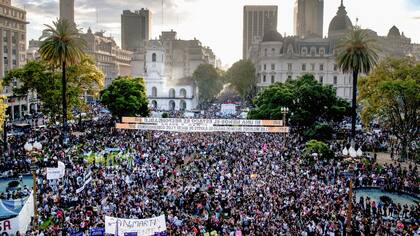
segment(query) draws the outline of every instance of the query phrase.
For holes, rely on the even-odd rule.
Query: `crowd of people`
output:
[[[420,204],[405,205],[355,196],[349,199],[349,177],[342,174],[348,172],[351,165],[354,188],[376,187],[392,191],[402,191],[415,195],[419,195],[418,166],[414,165],[404,169],[399,165],[379,165],[373,161],[352,163],[339,156],[330,160],[310,160],[302,154],[306,143],[302,137],[294,133],[286,135],[263,133],[177,133],[150,131],[115,130],[113,121],[105,116],[99,119],[85,122],[82,133],[73,133],[67,146],[60,145],[60,128],[51,128],[29,132],[23,136],[12,139],[8,160],[2,161],[0,168],[7,169],[13,176],[29,172],[30,160],[22,147],[27,140],[37,140],[43,144],[43,154],[39,161],[37,185],[38,213],[38,229],[31,228],[27,235],[87,235],[92,228],[104,228],[104,216],[132,219],[141,219],[165,215],[168,235],[346,235],[348,200],[353,202],[351,230],[353,235],[419,235]],[[47,180],[45,166],[57,166],[57,160],[66,164],[65,176],[58,180]],[[103,161],[88,161],[85,153],[100,153]],[[331,143],[331,147],[339,154],[343,144]],[[92,176],[91,181],[85,186],[84,180],[86,175]],[[73,124],[72,131],[80,130],[79,125]]]

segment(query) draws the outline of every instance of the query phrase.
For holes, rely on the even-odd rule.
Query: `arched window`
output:
[[[183,100],[181,100],[180,103],[180,110],[185,111],[186,109],[186,102]]]
[[[156,53],[153,53],[152,56],[152,62],[156,62]]]
[[[172,100],[170,100],[169,103],[169,109],[170,111],[174,111],[175,109],[175,102]]]
[[[175,89],[171,88],[169,91],[169,97],[171,98],[175,98]]]
[[[186,89],[182,88],[181,90],[180,88],[180,97],[185,98],[187,97],[187,94]]]
[[[156,87],[152,87],[152,97],[157,97],[157,88]]]
[[[153,100],[152,100],[151,104],[152,102],[152,107],[153,109],[157,109],[157,101]]]

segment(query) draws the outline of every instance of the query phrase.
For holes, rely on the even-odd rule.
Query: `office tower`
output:
[[[262,39],[265,32],[277,29],[277,23],[278,7],[270,5],[262,5],[260,6],[244,6],[243,19],[243,57],[245,60],[248,56],[248,51],[254,40],[259,38]]]
[[[296,0],[295,4],[294,15],[294,32],[296,36],[303,37],[314,36],[323,37],[323,14],[324,4],[323,0]]]
[[[60,19],[65,19],[69,21],[70,22],[74,23],[74,0],[60,0]]]
[[[124,10],[121,16],[121,35],[122,49],[133,51],[138,50],[141,46],[143,41],[150,39],[151,33],[151,21],[152,13],[147,9],[143,9],[132,12],[129,10]]]

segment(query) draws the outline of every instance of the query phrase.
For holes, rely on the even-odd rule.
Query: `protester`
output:
[[[28,172],[30,163],[23,149],[25,138],[39,141],[43,144],[44,156],[39,164],[43,167],[56,165],[58,159],[66,164],[66,175],[58,180],[47,180],[45,168],[38,170],[38,201],[39,225],[49,223],[46,228],[30,231],[28,235],[70,235],[82,232],[87,234],[92,228],[103,228],[105,216],[140,220],[165,214],[168,235],[345,235],[349,180],[342,175],[352,165],[354,187],[378,187],[388,190],[419,194],[418,169],[414,165],[405,170],[399,165],[378,166],[375,162],[351,164],[338,155],[332,160],[309,161],[303,157],[304,139],[295,133],[284,136],[277,134],[257,133],[181,133],[116,130],[109,117],[104,116],[96,121],[85,121],[83,133],[72,136],[67,148],[60,146],[60,133],[58,128],[51,128],[40,131],[33,131],[20,139],[14,139],[12,144],[14,148],[9,154],[19,167],[13,168],[12,174]],[[354,235],[415,235],[419,228],[420,205],[405,205],[360,198],[356,195],[353,199],[352,228]],[[330,143],[338,154],[343,145],[339,143]],[[77,124],[71,130],[78,130]]]

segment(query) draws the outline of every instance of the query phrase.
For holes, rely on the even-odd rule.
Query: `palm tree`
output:
[[[353,80],[352,113],[352,124],[351,137],[354,142],[355,134],[356,118],[357,114],[356,113],[357,105],[356,101],[357,97],[357,82],[359,74],[360,73],[368,74],[376,64],[378,59],[377,48],[376,50],[375,44],[376,40],[370,36],[366,30],[364,30],[357,26],[353,27],[353,28],[339,45],[337,48],[338,51],[337,60],[338,67],[345,73],[353,73]]]
[[[80,33],[75,24],[65,19],[60,19],[52,24],[54,25],[45,25],[47,28],[41,38],[43,40],[39,50],[41,58],[55,67],[61,67],[62,73],[62,98],[63,120],[63,145],[66,139],[67,125],[67,112],[66,89],[67,85],[66,76],[66,66],[73,65],[79,62],[85,55],[83,49],[87,43],[80,37]]]

